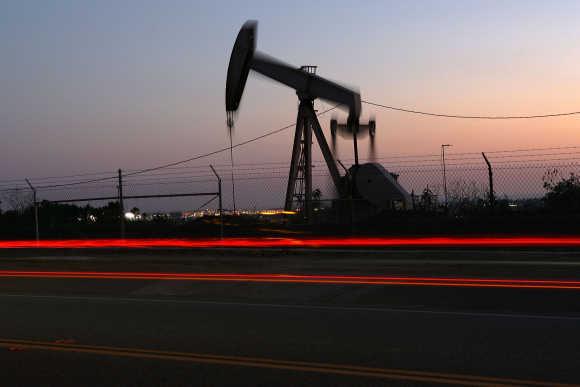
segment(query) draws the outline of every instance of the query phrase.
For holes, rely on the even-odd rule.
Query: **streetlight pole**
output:
[[[449,211],[448,210],[448,197],[447,184],[446,173],[445,152],[445,148],[453,146],[450,144],[442,144],[441,147],[441,159],[443,175],[444,201],[445,199],[445,212]]]

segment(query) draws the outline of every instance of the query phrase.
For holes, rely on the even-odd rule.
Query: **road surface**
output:
[[[264,385],[328,385],[548,385],[580,383],[580,290],[359,284],[324,283],[228,282],[160,279],[62,278],[10,277],[0,274],[0,358],[3,384],[65,386],[140,385]],[[47,259],[26,261],[5,259],[0,267],[3,271],[36,269],[42,271],[69,269],[82,272],[83,266],[102,271],[125,267],[122,263],[102,265],[77,257],[73,262]],[[193,267],[187,264],[162,266],[150,262],[140,268],[187,272]],[[556,277],[573,279],[577,268],[568,268],[567,274],[557,265],[541,270],[557,273]],[[398,275],[405,270],[398,261],[394,266]],[[254,263],[241,266],[255,270]],[[387,272],[386,266],[380,266],[381,274]]]

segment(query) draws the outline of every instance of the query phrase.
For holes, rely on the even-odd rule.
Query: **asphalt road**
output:
[[[0,278],[0,363],[2,367],[2,384],[13,385],[95,386],[110,385],[237,385],[329,385],[535,385],[547,385],[580,383],[580,290],[506,289],[325,284],[234,283],[158,280],[16,278]],[[31,261],[15,263],[11,268],[30,268]],[[63,264],[50,261],[39,269],[47,270]],[[575,277],[575,267],[567,272],[566,279]],[[12,265],[5,260],[2,269]],[[404,269],[397,263],[398,273]]]

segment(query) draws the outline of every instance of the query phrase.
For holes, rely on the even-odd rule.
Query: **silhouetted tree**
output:
[[[474,181],[457,180],[452,183],[449,190],[449,206],[452,212],[457,214],[471,212],[484,208],[485,204],[483,189]]]
[[[32,206],[32,197],[30,193],[22,189],[13,189],[5,192],[3,196],[5,202],[8,206],[9,210],[15,211],[19,213],[23,213],[28,207]]]
[[[431,212],[436,210],[437,206],[437,195],[427,186],[423,191],[420,197],[418,206],[420,210],[427,212]]]
[[[547,191],[543,199],[548,209],[558,212],[575,213],[580,211],[580,177],[573,173],[567,178],[562,177],[556,169],[548,171],[543,178],[544,182],[543,185],[545,190]]]

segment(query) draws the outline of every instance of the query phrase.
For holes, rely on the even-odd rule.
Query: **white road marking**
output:
[[[130,303],[134,302],[143,303],[182,304],[206,306],[222,306],[287,309],[320,310],[358,312],[401,313],[469,317],[505,318],[526,319],[551,320],[559,320],[580,321],[580,316],[565,316],[533,314],[504,313],[490,312],[472,312],[433,310],[416,310],[400,308],[368,307],[319,305],[289,304],[255,303],[211,301],[206,301],[150,298],[124,297],[80,296],[48,295],[8,294],[0,294],[0,298],[20,298],[34,300],[75,301]]]

